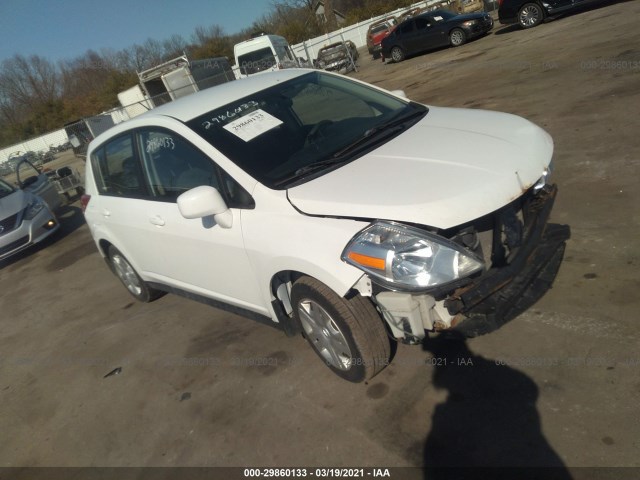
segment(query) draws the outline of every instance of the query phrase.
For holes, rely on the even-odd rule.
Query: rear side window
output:
[[[92,154],[92,164],[97,187],[100,194],[114,196],[141,198],[147,194],[138,160],[135,151],[131,135],[124,135],[109,142]]]

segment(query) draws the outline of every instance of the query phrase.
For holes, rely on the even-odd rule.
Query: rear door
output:
[[[47,203],[50,209],[55,210],[62,204],[62,200],[55,187],[50,181],[46,174],[41,172],[27,160],[21,160],[16,167],[16,176],[19,187],[24,190],[39,196]]]

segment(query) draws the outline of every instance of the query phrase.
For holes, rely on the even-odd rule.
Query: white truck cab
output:
[[[239,78],[243,78],[253,74],[268,71],[273,71],[285,68],[300,67],[299,63],[286,39],[281,36],[264,34],[234,45],[234,56]]]

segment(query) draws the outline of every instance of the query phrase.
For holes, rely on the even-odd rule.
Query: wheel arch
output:
[[[310,277],[320,282],[340,296],[348,299],[357,294],[353,287],[359,277],[363,276],[362,272],[349,287],[337,289],[334,281],[330,281],[329,277],[324,275],[310,274],[298,269],[282,269],[272,275],[269,284],[269,290],[271,298],[271,307],[275,316],[282,325],[285,332],[288,336],[297,335],[300,331],[300,327],[295,321],[293,317],[293,310],[291,300],[291,289],[295,281],[303,277]]]
[[[112,246],[118,250],[126,259],[128,263],[132,266],[141,279],[148,282],[148,278],[143,275],[141,271],[140,267],[135,260],[132,260],[133,257],[127,249],[121,248],[121,246],[112,242],[105,238],[100,238],[96,243],[99,251],[110,270],[113,272],[113,267],[109,255],[109,248]]]

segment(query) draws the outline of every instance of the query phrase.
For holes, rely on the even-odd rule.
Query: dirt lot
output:
[[[433,105],[501,110],[525,116],[551,132],[556,144],[554,179],[561,188],[552,220],[572,225],[572,236],[555,288],[530,310],[494,334],[468,341],[468,350],[453,352],[400,345],[393,364],[368,384],[354,385],[341,381],[319,362],[302,338],[289,339],[275,329],[169,294],[153,304],[136,304],[99,258],[76,202],[62,213],[63,232],[53,241],[0,264],[0,393],[0,466],[422,466],[425,457],[442,462],[468,462],[495,465],[640,466],[640,357],[638,325],[640,310],[640,180],[640,143],[638,114],[640,110],[640,2],[615,2],[554,20],[528,31],[497,25],[492,34],[457,49],[445,49],[387,66],[363,56],[358,77],[389,89],[403,89],[410,98]],[[121,374],[103,377],[118,366]],[[425,138],[425,148],[438,138]]]

